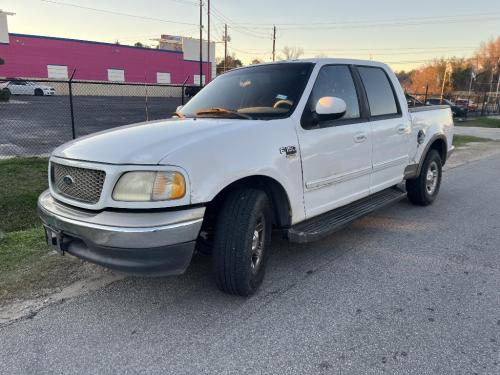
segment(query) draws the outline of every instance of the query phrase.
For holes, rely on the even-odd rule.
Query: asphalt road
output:
[[[218,292],[210,279],[208,258],[198,256],[186,274],[180,277],[153,279],[127,278],[100,290],[47,308],[35,316],[0,329],[0,373],[52,374],[65,373],[104,374],[108,373],[209,374],[221,373],[276,374],[498,374],[500,370],[500,212],[499,185],[500,155],[446,171],[439,199],[433,205],[425,208],[412,206],[405,201],[356,222],[348,228],[322,241],[307,245],[290,245],[277,237],[273,238],[273,253],[265,282],[259,293],[250,299],[235,298]]]
[[[41,97],[15,95],[9,103],[0,103],[0,156],[23,156],[48,154],[56,147],[72,139],[72,127],[70,105],[68,96]],[[76,137],[119,126],[151,120],[166,118],[181,104],[180,98],[169,98],[149,97],[147,103],[147,117],[146,113],[146,101],[144,97],[117,96],[74,96],[73,101],[75,128]]]

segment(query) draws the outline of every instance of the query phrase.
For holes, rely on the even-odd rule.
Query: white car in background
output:
[[[19,79],[9,79],[6,89],[10,91],[12,95],[23,95],[46,96],[51,96],[55,95],[55,89],[49,86],[40,84],[36,82]]]

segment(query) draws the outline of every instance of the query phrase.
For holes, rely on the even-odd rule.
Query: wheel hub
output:
[[[264,231],[264,218],[262,217],[258,220],[254,230],[252,239],[251,256],[251,268],[254,273],[257,271],[262,261],[263,255]]]
[[[429,195],[433,195],[435,191],[438,183],[439,177],[439,172],[437,164],[434,160],[429,166],[426,176],[426,190]]]

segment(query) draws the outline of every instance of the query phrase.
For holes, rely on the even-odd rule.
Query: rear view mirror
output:
[[[344,116],[346,112],[347,107],[346,103],[343,99],[336,97],[323,97],[318,100],[315,111],[318,116],[320,120],[333,120],[338,119]]]

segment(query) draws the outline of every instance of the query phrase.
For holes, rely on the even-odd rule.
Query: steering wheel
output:
[[[278,108],[284,104],[289,106],[290,107],[294,106],[293,105],[293,102],[290,100],[278,100],[273,106],[273,108]]]

